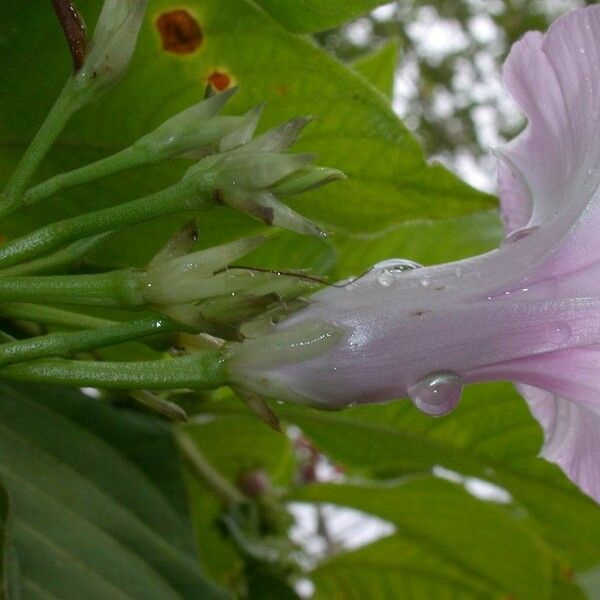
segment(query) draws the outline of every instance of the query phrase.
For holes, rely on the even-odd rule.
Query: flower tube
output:
[[[357,403],[383,402],[408,395],[422,411],[432,415],[446,414],[458,403],[463,384],[491,380],[514,381],[546,433],[542,456],[556,463],[587,493],[600,502],[600,244],[600,70],[600,6],[593,6],[574,11],[556,22],[545,35],[533,31],[515,44],[504,66],[505,87],[529,119],[527,128],[499,153],[499,192],[507,236],[499,249],[467,260],[425,268],[399,260],[382,262],[354,282],[329,287],[312,296],[309,305],[276,325],[274,333],[239,345],[232,354],[230,369],[239,385],[253,392],[327,408],[339,408]],[[261,360],[261,356],[279,356],[278,361]],[[303,352],[292,351],[302,344]]]

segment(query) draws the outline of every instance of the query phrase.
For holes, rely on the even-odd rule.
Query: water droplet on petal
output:
[[[377,273],[377,279],[380,284],[385,287],[389,287],[394,281],[397,276],[405,272],[420,268],[423,266],[413,261],[402,259],[390,259],[378,263],[373,266],[372,270]]]
[[[405,271],[417,269],[422,267],[422,265],[413,261],[405,259],[387,259],[389,260],[382,261],[374,265],[373,269],[378,270],[385,269],[399,271]]]
[[[457,405],[460,399],[462,393],[463,383],[462,378],[456,373],[452,371],[441,371],[429,375],[422,378],[414,384],[408,387],[407,394],[417,408],[424,413],[433,416],[442,416],[447,414],[453,410]]]
[[[530,227],[519,229],[513,232],[503,239],[500,246],[503,246],[514,243],[526,237],[535,231],[540,228],[537,226]]]

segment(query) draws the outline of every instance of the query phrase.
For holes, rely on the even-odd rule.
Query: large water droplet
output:
[[[514,231],[502,240],[501,247],[518,241],[526,237],[539,228],[538,226],[534,226],[530,227],[524,228]]]
[[[391,285],[397,276],[405,272],[420,268],[423,266],[413,261],[402,259],[390,259],[378,263],[373,266],[372,270],[377,273],[377,280],[382,286],[387,287]]]
[[[418,409],[427,414],[433,416],[442,416],[447,414],[453,410],[457,405],[461,396],[463,385],[462,378],[456,373],[452,371],[441,371],[429,375],[422,378],[414,384],[408,387],[407,393],[409,397]]]

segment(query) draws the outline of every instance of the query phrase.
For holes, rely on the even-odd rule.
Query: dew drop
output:
[[[405,272],[420,268],[423,266],[413,261],[402,259],[390,259],[378,263],[373,266],[372,270],[377,273],[377,279],[380,284],[385,287],[389,287],[394,281],[397,276]]]
[[[422,268],[422,265],[413,261],[405,259],[389,259],[375,264],[373,268],[377,270],[386,269],[400,271],[404,271],[413,270],[418,268]]]
[[[537,226],[530,227],[519,229],[513,232],[503,239],[500,246],[503,246],[514,243],[526,237],[535,231],[540,228]]]
[[[442,416],[451,412],[457,405],[461,396],[463,385],[462,378],[456,373],[452,371],[441,371],[429,375],[422,378],[414,384],[408,387],[407,393],[410,399],[419,410],[426,414],[433,416]]]

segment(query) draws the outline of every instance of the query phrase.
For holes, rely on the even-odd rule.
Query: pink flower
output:
[[[356,403],[380,402],[408,395],[423,411],[437,415],[450,411],[459,400],[463,383],[497,380],[514,380],[545,432],[544,457],[558,464],[583,491],[600,500],[600,5],[574,11],[554,24],[546,35],[532,31],[514,46],[503,69],[507,89],[529,119],[528,128],[499,153],[499,191],[507,235],[499,250],[463,261],[425,268],[413,268],[399,260],[382,263],[351,284],[325,289],[312,297],[310,305],[279,324],[276,333],[243,344],[232,360],[232,369],[241,384],[256,391],[322,407],[337,408]]]

